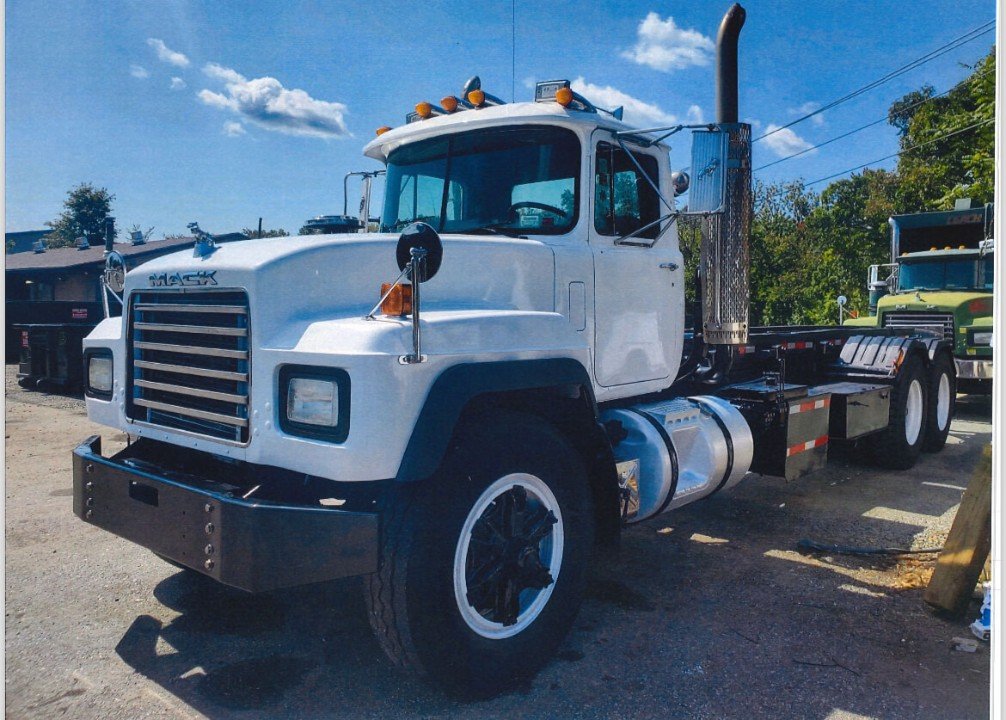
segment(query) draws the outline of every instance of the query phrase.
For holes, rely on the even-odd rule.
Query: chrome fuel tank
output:
[[[623,428],[624,436],[613,450],[624,495],[627,500],[625,518],[626,522],[636,522],[701,499],[719,490],[736,485],[749,469],[753,455],[753,440],[749,427],[739,411],[722,398],[710,396],[695,396],[608,410],[601,416],[604,423],[617,422]]]

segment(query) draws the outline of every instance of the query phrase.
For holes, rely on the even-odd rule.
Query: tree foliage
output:
[[[993,155],[995,103],[995,54],[991,52],[972,67],[971,75],[942,97],[933,97],[933,88],[928,86],[907,95],[892,105],[888,120],[899,130],[902,154],[898,163],[899,186],[897,194],[900,206],[921,211],[953,209],[955,199],[968,197],[983,203],[992,201],[994,164]]]
[[[281,237],[289,236],[289,233],[285,230],[281,228],[275,229],[263,229],[260,236],[258,229],[244,228],[240,231],[250,238],[256,238],[260,237],[264,238]]]
[[[58,218],[45,224],[53,230],[46,238],[47,245],[52,248],[73,246],[77,238],[86,237],[92,244],[104,242],[104,223],[111,210],[111,204],[115,197],[104,188],[98,188],[86,182],[73,187],[67,194],[63,211]]]
[[[838,322],[836,296],[847,295],[849,309],[865,313],[868,304],[867,277],[869,265],[890,261],[889,216],[897,214],[951,209],[956,198],[968,197],[983,203],[993,199],[994,53],[990,53],[973,66],[970,76],[939,98],[928,84],[892,103],[887,120],[898,131],[902,154],[894,171],[868,169],[829,184],[819,195],[807,189],[800,180],[755,185],[755,204],[751,243],[751,323],[757,325],[792,324],[828,324]],[[679,233],[691,278],[697,265],[700,244],[697,223],[683,223]],[[973,129],[957,132],[976,123],[984,123]]]

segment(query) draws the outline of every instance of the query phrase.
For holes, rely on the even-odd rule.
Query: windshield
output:
[[[555,127],[525,127],[478,130],[416,142],[394,150],[388,160],[385,198],[381,229],[385,232],[399,231],[413,221],[424,221],[442,233],[458,233],[482,230],[510,234],[561,234],[571,230],[577,218],[580,151],[578,139],[572,131]]]
[[[971,257],[961,259],[921,262],[902,262],[899,272],[899,291],[924,290],[967,290],[982,289],[982,284],[979,284],[977,258]],[[991,289],[991,276],[989,276],[987,286]]]

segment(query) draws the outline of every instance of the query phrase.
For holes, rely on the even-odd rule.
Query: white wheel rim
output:
[[[936,414],[937,416],[937,426],[940,431],[944,430],[949,422],[951,394],[949,376],[945,373],[941,373],[938,389]]]
[[[540,614],[551,596],[562,565],[564,538],[563,518],[556,498],[548,486],[538,477],[524,473],[514,473],[500,478],[487,488],[473,505],[462,528],[456,548],[453,566],[453,580],[455,601],[462,618],[469,627],[480,636],[492,639],[508,638],[525,630]],[[485,616],[469,602],[469,558],[475,526],[494,503],[515,488],[522,488],[526,492],[528,507],[552,513],[556,520],[547,536],[538,543],[538,557],[541,564],[548,569],[553,581],[544,588],[526,588],[519,592],[519,612],[514,623],[508,625]]]
[[[918,439],[921,429],[923,414],[923,396],[921,382],[917,379],[912,381],[908,388],[908,392],[905,415],[905,432],[906,440],[909,445],[914,445]]]

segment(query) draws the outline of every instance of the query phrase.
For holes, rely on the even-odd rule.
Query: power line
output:
[[[883,84],[979,37],[993,30],[996,21],[992,20],[985,23],[952,40],[944,45],[892,71],[880,78],[798,118],[786,124],[776,128],[756,138],[751,142],[756,142],[835,107]]]
[[[804,187],[808,187],[855,171],[864,168],[868,166],[891,158],[900,156],[906,153],[919,148],[954,136],[980,126],[994,122],[994,119],[988,119],[971,124],[968,126],[914,145],[894,153],[842,171],[810,182],[804,183]]]
[[[757,172],[825,146],[883,122],[888,121],[890,115],[886,115],[876,120],[812,146],[763,165],[753,171]],[[909,105],[902,109],[902,112],[906,112],[924,104],[945,96],[960,86],[961,82],[936,95],[930,96]],[[969,77],[968,79],[977,79],[987,74],[990,70],[985,71]]]

